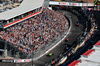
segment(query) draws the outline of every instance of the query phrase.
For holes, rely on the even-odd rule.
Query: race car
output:
[[[79,26],[79,22],[77,20],[76,26]]]
[[[46,55],[50,57],[55,54],[52,53],[49,53],[50,54]]]

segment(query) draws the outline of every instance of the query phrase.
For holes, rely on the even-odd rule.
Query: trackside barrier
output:
[[[2,62],[14,62],[14,60],[12,59],[2,59]]]
[[[32,59],[20,59],[8,58],[0,58],[0,62],[3,62],[8,63],[6,62],[10,63],[14,63],[12,62],[17,63],[22,63],[27,62],[31,62]]]
[[[27,62],[31,62],[32,59],[16,59],[15,58],[14,63],[22,63]]]
[[[13,63],[11,62],[18,63],[22,63],[27,62],[31,62],[32,59],[0,59],[2,63],[3,62],[8,62]]]
[[[69,6],[73,6],[82,7],[80,6],[88,7],[86,6],[94,7],[94,3],[82,3],[70,2],[64,2],[58,1],[60,2],[56,1],[51,1],[50,0],[49,5],[62,5]]]

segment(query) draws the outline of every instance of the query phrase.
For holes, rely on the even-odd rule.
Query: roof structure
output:
[[[30,11],[40,7],[43,5],[44,0],[23,0],[23,2],[21,3],[19,7],[14,8],[11,10],[6,11],[2,13],[0,13],[0,20],[7,20],[15,17]]]
[[[93,47],[93,49],[100,50],[100,39]]]
[[[96,46],[95,45],[98,45],[100,41],[99,41],[94,45],[93,50],[89,50],[84,53],[79,60],[75,60],[75,61],[73,61],[71,64],[69,64],[69,66],[75,66],[76,64],[77,66],[100,66],[100,47]],[[79,63],[78,61],[81,60],[81,63]],[[94,52],[93,51],[94,51]],[[93,53],[92,52],[93,52]],[[91,54],[92,53],[92,54]],[[91,55],[90,54],[91,54]]]
[[[100,41],[98,41],[94,46],[94,47],[92,48],[96,50],[90,55],[91,56],[85,57],[82,55],[80,59],[82,62],[83,63],[79,63],[78,66],[100,66],[100,47],[96,46],[95,45],[99,45]]]
[[[93,62],[85,60],[83,61],[80,63],[79,62],[77,66],[100,66],[100,64],[98,63]]]
[[[93,46],[100,46],[100,41],[99,41]]]
[[[91,54],[91,55],[87,57],[83,57],[83,56],[79,59],[89,61],[93,62],[100,63],[100,50],[95,50],[95,52]]]
[[[70,64],[67,66],[75,66],[80,62],[82,61],[80,60],[76,60],[74,61]]]
[[[38,14],[42,12],[40,11],[38,12],[37,12],[33,14],[28,16],[21,19],[8,24],[3,26],[5,28],[6,28],[13,25],[18,23],[29,18]]]
[[[90,50],[86,51],[83,55],[82,53],[82,56],[88,56],[95,50],[93,49],[94,50]]]

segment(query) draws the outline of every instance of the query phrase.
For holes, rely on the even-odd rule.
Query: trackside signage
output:
[[[14,62],[14,60],[2,60],[2,62]]]
[[[16,59],[15,58],[14,63],[22,63],[27,62],[31,62],[32,59]]]
[[[92,6],[93,8],[94,4],[92,3],[81,3],[69,2],[62,2],[54,1],[50,1],[49,4],[52,5],[60,5],[71,6],[75,6],[79,7],[84,6]]]
[[[63,2],[59,2],[59,5],[69,5],[69,3]]]

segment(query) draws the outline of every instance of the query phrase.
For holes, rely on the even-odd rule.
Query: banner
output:
[[[6,60],[2,60],[2,62],[13,62],[15,60],[8,60],[4,59]]]
[[[84,6],[92,6],[93,8],[94,4],[92,3],[81,3],[69,2],[63,2],[59,1],[61,2],[55,1],[51,1],[50,0],[49,5],[60,5],[71,6],[75,6],[79,7]]]
[[[22,63],[27,62],[31,62],[32,59],[16,59],[15,58],[14,63]]]

